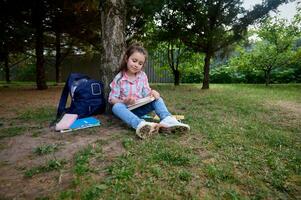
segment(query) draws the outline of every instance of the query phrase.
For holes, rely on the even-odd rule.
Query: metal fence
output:
[[[100,70],[101,70],[100,65],[100,55],[84,56],[77,55],[73,55],[65,58],[61,65],[62,80],[65,81],[69,73],[74,72],[82,73],[86,74],[95,79],[99,78]],[[153,59],[150,56],[144,70],[148,76],[149,82],[152,83],[173,83],[173,77],[172,73],[168,70],[164,70],[160,69],[158,62]],[[46,80],[49,81],[55,81],[55,62],[54,58],[46,58],[45,66]],[[24,63],[20,63],[11,69],[10,70],[10,76],[12,81],[21,81],[20,74],[20,68],[36,67],[33,65],[29,66]],[[22,79],[22,80],[29,81],[35,81],[35,75],[32,74],[27,76],[26,73]],[[2,64],[0,67],[0,80],[5,81],[5,74]],[[31,71],[35,71],[35,69],[31,69]]]

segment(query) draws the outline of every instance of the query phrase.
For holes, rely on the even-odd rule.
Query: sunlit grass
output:
[[[211,85],[211,90],[201,90],[201,85],[184,85],[177,87],[166,84],[153,85],[161,94],[172,113],[185,115],[185,122],[191,125],[191,133],[184,135],[159,135],[147,140],[140,140],[136,138],[133,130],[131,135],[121,135],[122,143],[127,152],[112,163],[106,170],[106,176],[103,181],[83,186],[78,185],[77,189],[78,193],[73,190],[62,192],[60,198],[103,199],[297,199],[300,194],[301,172],[300,166],[301,160],[301,146],[300,141],[301,123],[301,85],[273,85],[269,88],[262,85]],[[83,176],[93,176],[88,170]],[[89,154],[88,159],[92,158],[98,154]],[[85,168],[89,167],[88,161],[85,161]]]
[[[99,166],[92,165],[91,161],[99,160],[103,163],[108,162],[101,149],[102,145],[109,145],[109,141],[100,141],[79,151],[75,156],[74,160],[65,165],[65,161],[55,160],[40,166],[33,167],[26,170],[25,176],[31,177],[41,173],[68,168],[73,165],[71,170],[75,177],[71,188],[64,191],[56,196],[60,199],[187,199],[299,199],[301,192],[301,142],[300,138],[301,128],[301,85],[295,84],[266,86],[262,85],[211,85],[210,90],[201,90],[201,85],[184,85],[177,87],[166,84],[152,85],[159,91],[171,112],[185,116],[184,122],[191,126],[191,133],[183,135],[159,135],[147,140],[138,140],[131,128],[117,135],[113,140],[121,140],[126,153],[114,160],[110,160],[108,165],[103,169]],[[0,124],[0,139],[30,133],[39,137],[36,131],[48,125],[54,118],[56,108],[52,105],[28,110],[23,110],[18,113],[16,118],[9,123],[2,116]],[[40,155],[48,154],[57,151],[56,146],[42,145],[33,150]],[[92,179],[99,173],[106,174],[99,182]],[[114,123],[107,127],[115,127]],[[35,124],[36,128],[29,124]]]

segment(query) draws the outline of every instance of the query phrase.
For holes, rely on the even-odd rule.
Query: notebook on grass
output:
[[[56,131],[60,131],[65,129],[69,129],[72,124],[77,120],[78,116],[77,114],[70,114],[66,113],[60,120],[56,125],[55,128]]]
[[[60,130],[60,132],[68,132],[76,130],[88,128],[93,127],[100,126],[101,123],[100,120],[97,119],[93,117],[86,117],[88,118],[83,118],[75,120],[71,126],[67,129]]]

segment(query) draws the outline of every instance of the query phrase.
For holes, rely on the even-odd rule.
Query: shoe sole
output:
[[[174,125],[176,126],[167,127],[163,127],[165,126],[160,127],[159,132],[162,133],[187,133],[189,130],[189,128],[185,126],[180,126]]]
[[[151,137],[153,135],[158,133],[159,131],[159,127],[157,126],[154,127],[149,125],[145,125],[145,126],[141,128],[139,132],[141,133],[139,134],[137,134],[140,138],[145,139]]]

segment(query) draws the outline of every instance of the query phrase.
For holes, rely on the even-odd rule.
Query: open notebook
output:
[[[93,117],[89,117],[85,118],[77,119],[77,115],[75,114],[65,114],[58,124],[57,122],[56,129],[56,131],[64,132],[68,132],[76,130],[88,128],[98,126],[100,126],[101,122],[97,119]]]
[[[78,116],[77,114],[69,114],[67,113],[63,115],[63,116],[57,124],[56,123],[55,130],[58,131],[66,129],[69,129],[72,124],[77,120]]]

